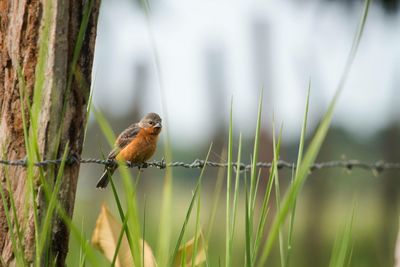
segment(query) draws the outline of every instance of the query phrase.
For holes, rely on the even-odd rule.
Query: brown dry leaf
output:
[[[92,242],[95,247],[101,251],[110,262],[112,262],[117,245],[119,235],[122,229],[122,224],[118,221],[115,218],[110,212],[105,204],[103,204],[98,218],[96,222],[96,226],[93,233],[92,238]],[[120,267],[130,267],[134,266],[134,264],[130,250],[129,244],[125,234],[124,234],[118,253],[116,260],[115,266]],[[140,239],[140,245],[142,249],[144,244],[144,267],[157,267],[155,260],[151,247],[147,243]]]
[[[181,267],[182,265],[182,258],[185,257],[185,266],[192,266],[192,262],[193,256],[195,256],[194,265],[194,266],[198,266],[206,260],[206,248],[203,243],[204,238],[203,237],[201,230],[200,233],[197,238],[197,248],[196,255],[193,255],[194,245],[195,238],[194,237],[187,242],[179,248],[178,252],[174,260],[174,267]]]

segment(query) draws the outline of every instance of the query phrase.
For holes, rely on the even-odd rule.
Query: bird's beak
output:
[[[159,122],[155,124],[154,127],[155,128],[162,128],[161,122],[160,124]]]

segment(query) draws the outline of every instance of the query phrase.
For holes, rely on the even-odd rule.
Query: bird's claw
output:
[[[141,172],[145,171],[143,169],[148,167],[148,163],[146,162],[144,162],[139,165],[138,166],[138,170]]]

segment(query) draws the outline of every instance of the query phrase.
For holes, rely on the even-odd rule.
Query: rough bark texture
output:
[[[74,79],[68,91],[67,84],[73,54],[83,14],[83,4],[90,1],[72,0],[0,0],[0,7],[0,138],[0,157],[12,160],[25,158],[26,154],[23,129],[20,92],[24,88],[24,103],[27,126],[30,126],[28,109],[32,104],[34,92],[38,58],[45,11],[49,6],[51,22],[45,67],[46,79],[42,89],[41,108],[37,135],[40,155],[42,159],[60,157],[67,143],[71,154],[80,155],[82,150],[83,134],[86,117],[86,107],[89,94],[97,22],[100,0],[94,0],[82,48],[77,65],[77,72],[84,84]],[[18,220],[23,231],[25,256],[29,263],[33,261],[35,249],[35,229],[33,221],[32,202],[27,193],[26,169],[22,167],[10,167],[0,166],[0,183],[5,192],[9,207],[10,195],[8,190],[12,190],[18,215],[13,221]],[[71,218],[73,212],[79,165],[66,166],[58,199]],[[69,231],[60,219],[54,219],[49,255],[56,256],[58,266],[64,265],[68,247]],[[0,255],[5,265],[16,265],[9,233],[16,229],[8,229],[2,201],[0,201]],[[36,201],[39,208],[39,217],[43,216],[46,205],[44,194],[38,193]],[[55,175],[45,169],[45,177],[50,184],[54,183]],[[36,178],[35,188],[38,192],[42,190],[40,182]],[[62,129],[60,142],[55,142],[58,129]],[[6,186],[6,174],[10,181],[10,188]],[[18,69],[21,69],[22,77],[18,77]],[[24,209],[24,205],[28,205],[28,209]],[[66,105],[63,113],[64,101]]]

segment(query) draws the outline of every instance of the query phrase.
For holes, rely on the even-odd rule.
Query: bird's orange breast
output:
[[[116,160],[124,161],[129,161],[133,163],[140,163],[145,162],[155,153],[157,143],[158,135],[151,134],[150,129],[146,129],[142,128],[137,135],[131,142],[120,151],[116,157]]]

